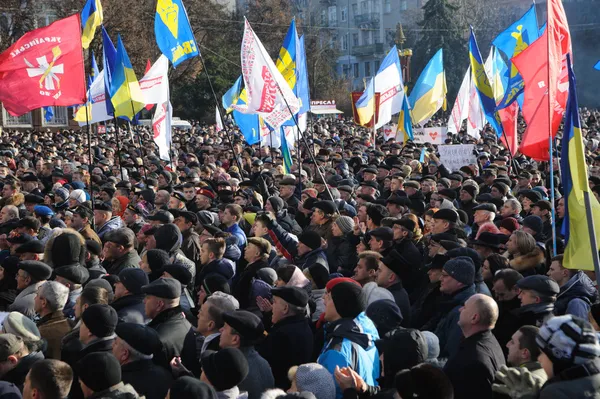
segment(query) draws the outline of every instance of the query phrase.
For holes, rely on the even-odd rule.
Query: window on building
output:
[[[44,112],[42,109],[42,126],[68,126],[68,116],[67,107],[53,107],[52,109],[54,114],[51,120],[47,122],[44,116]]]
[[[365,45],[370,45],[371,43],[371,32],[369,31],[362,31],[362,44]]]
[[[341,17],[341,21],[343,22],[347,21],[347,13],[348,11],[347,6],[343,6],[342,8],[341,6],[341,14],[340,12]]]
[[[380,31],[378,30],[376,30],[372,32],[373,38],[373,43],[381,43],[380,36]]]
[[[407,10],[408,8],[408,1],[406,0],[401,0],[400,5],[400,9],[403,10]]]
[[[370,61],[369,63],[368,61],[364,63],[364,65],[365,77],[370,76],[371,76],[371,74]]]
[[[353,33],[352,38],[353,47],[354,46],[359,46],[359,34],[357,33]]]
[[[330,6],[328,9],[328,18],[329,26],[336,26],[337,22],[337,7],[335,6]]]
[[[326,10],[322,10],[321,13],[321,25],[326,25],[327,23],[327,12]]]
[[[374,62],[374,71],[379,71],[381,61],[377,60],[375,61]]]
[[[384,12],[387,13],[391,13],[391,0],[385,0],[384,7]]]
[[[2,106],[3,125],[7,127],[32,127],[32,117],[31,112],[25,114],[17,117],[10,115]]]
[[[380,10],[380,6],[379,1],[375,1],[374,3],[373,1],[372,7],[373,13],[378,14],[379,14]]]
[[[362,1],[361,4],[361,14],[365,14],[368,13],[368,5],[366,1]]]
[[[352,13],[354,16],[359,15],[358,8],[358,4],[354,3],[353,5],[352,3]]]
[[[359,76],[359,65],[358,63],[354,63],[353,66],[353,74],[354,78],[358,78]]]
[[[343,35],[341,39],[341,49],[345,51],[348,50],[348,37],[347,35]]]

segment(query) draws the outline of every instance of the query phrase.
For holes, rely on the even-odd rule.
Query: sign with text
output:
[[[387,124],[383,126],[383,132],[384,142],[386,142],[390,139],[396,139],[397,125],[393,123],[390,124]]]
[[[416,128],[413,129],[413,142],[415,143],[422,144],[426,143],[437,144],[439,145],[444,143],[447,133],[447,127]],[[399,142],[403,142],[403,136],[402,132],[399,132],[397,138]]]
[[[463,145],[441,145],[437,148],[440,155],[440,160],[450,171],[457,171],[462,167],[477,163],[477,157],[473,153],[475,145],[473,144],[467,144]]]

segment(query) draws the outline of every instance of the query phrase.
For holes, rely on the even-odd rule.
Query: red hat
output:
[[[199,189],[198,189],[196,193],[198,195],[202,195],[207,197],[213,200],[215,199],[215,195],[214,192],[211,191],[203,188]]]
[[[518,221],[514,218],[513,217],[509,217],[501,220],[500,224],[499,222],[499,227],[502,227],[512,233],[520,228]]]
[[[331,279],[326,285],[326,292],[330,292],[333,287],[340,283],[347,282],[353,283],[361,287],[360,283],[359,283],[355,280],[351,278],[345,277],[339,277],[337,278]]]

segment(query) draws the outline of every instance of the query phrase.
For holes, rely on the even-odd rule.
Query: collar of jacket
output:
[[[170,319],[177,317],[184,318],[183,309],[178,304],[178,306],[171,308],[165,310],[160,313],[153,319],[148,324],[149,327],[155,327],[160,324]]]
[[[52,313],[51,313],[44,316],[39,319],[37,323],[38,326],[54,320],[63,319],[65,319],[64,315],[61,311],[57,311]]]

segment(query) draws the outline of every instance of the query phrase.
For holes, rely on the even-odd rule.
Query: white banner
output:
[[[448,132],[456,134],[460,131],[463,121],[468,118],[469,108],[469,97],[470,81],[471,71],[469,66],[462,82],[448,122]]]
[[[235,110],[248,114],[259,114],[276,131],[286,121],[291,119],[292,115],[297,113],[300,107],[299,101],[281,74],[258,38],[255,34],[247,20],[245,20],[245,27],[241,53],[242,74],[247,92],[246,104],[234,105]]]
[[[477,157],[473,153],[475,146],[474,144],[467,144],[463,145],[440,145],[438,148],[441,163],[451,171],[457,171],[462,167],[477,163]]]
[[[447,131],[447,127],[432,127],[430,128],[413,128],[413,142],[420,144],[428,143],[435,144],[439,145],[444,143],[446,138]],[[403,142],[403,135],[400,131],[397,136],[397,142]]]
[[[159,158],[166,161],[170,161],[170,152],[169,152],[171,140],[171,131],[172,109],[170,102],[167,102],[157,105],[155,113],[152,121],[152,125],[154,134],[153,138],[159,149]]]
[[[140,87],[146,104],[162,104],[168,101],[167,92],[168,94],[168,72],[169,60],[163,53],[139,82]]]
[[[397,124],[388,124],[383,127],[383,130],[384,142],[386,142],[390,139],[394,139],[396,137],[397,129]]]
[[[216,130],[216,132],[220,132],[220,131],[224,130],[224,125],[217,105],[215,109]]]
[[[95,79],[89,89],[89,95],[92,102],[91,107],[91,115],[88,115],[90,124],[97,123],[113,119],[113,117],[107,114],[106,105],[106,96],[104,80],[104,71],[101,71]],[[77,111],[74,120],[78,121],[79,126],[83,126],[87,123],[85,111],[86,107],[82,106]]]

